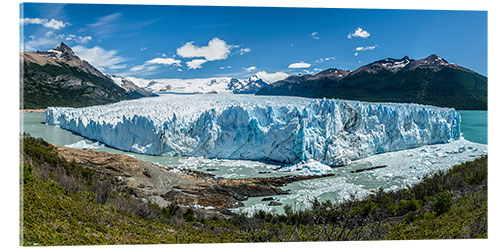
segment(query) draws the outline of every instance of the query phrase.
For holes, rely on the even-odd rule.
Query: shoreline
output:
[[[45,113],[46,109],[20,109],[20,113]]]
[[[161,207],[166,207],[172,203],[191,208],[202,208],[195,210],[211,213],[228,209],[242,207],[244,201],[251,197],[265,197],[288,194],[289,190],[281,189],[287,184],[294,182],[333,176],[333,174],[313,175],[290,175],[279,177],[229,178],[218,178],[210,174],[193,170],[181,170],[168,166],[164,166],[138,159],[124,154],[103,152],[90,149],[77,149],[51,144],[56,150],[59,156],[70,162],[73,161],[88,169],[108,175],[117,180],[118,185],[123,185],[133,190],[137,196]]]

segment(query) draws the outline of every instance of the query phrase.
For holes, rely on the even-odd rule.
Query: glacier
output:
[[[112,104],[82,108],[50,107],[46,109],[46,124],[59,126],[88,138],[122,150],[153,155],[204,157],[208,158],[268,161],[291,164],[313,160],[331,166],[348,165],[351,161],[377,154],[413,148],[425,145],[447,143],[460,138],[460,114],[453,109],[414,104],[375,103],[329,99],[316,99],[296,97],[217,94],[210,95],[164,94],[156,97],[124,101]]]

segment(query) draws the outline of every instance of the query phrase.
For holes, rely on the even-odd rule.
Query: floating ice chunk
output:
[[[290,164],[313,160],[332,166],[347,165],[353,160],[364,158],[372,155],[418,147],[424,145],[446,143],[458,139],[460,135],[460,115],[452,109],[412,104],[373,103],[327,99],[313,99],[309,98],[239,95],[181,95],[168,94],[153,98],[144,98],[106,105],[81,108],[46,108],[46,122],[74,132],[122,150],[154,155],[177,156],[190,156],[211,158],[256,160],[261,161],[273,161]]]
[[[332,168],[330,166],[323,164],[320,162],[313,160],[308,160],[292,165],[285,165],[277,169],[276,170],[276,171],[285,172],[294,172],[294,174],[311,175],[321,175],[326,174],[332,172]]]
[[[65,147],[77,149],[96,149],[102,147],[102,146],[103,145],[98,142],[94,142],[96,143],[88,144],[85,140],[81,140],[77,142],[72,144],[66,145],[65,146]]]
[[[216,208],[212,206],[203,206],[196,204],[192,206],[194,208],[199,209],[212,210]]]

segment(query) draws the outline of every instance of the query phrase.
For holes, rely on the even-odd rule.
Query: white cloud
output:
[[[129,69],[131,70],[129,71],[134,72],[140,71],[143,72],[149,72],[155,70],[159,68],[159,66],[155,65],[150,65],[145,64],[141,65],[135,66]]]
[[[94,23],[88,24],[86,29],[100,37],[109,37],[111,33],[112,34],[118,32],[124,32],[123,29],[127,29],[131,27],[132,25],[133,24],[127,25],[123,25],[119,23],[120,18],[124,15],[121,13],[115,13],[109,15],[103,16],[97,19]]]
[[[242,55],[246,53],[252,52],[251,51],[251,49],[249,48],[242,48],[239,50],[239,54]]]
[[[353,54],[356,56],[360,55],[359,54],[359,52],[371,50],[373,50],[378,46],[374,45],[376,46],[369,46],[361,47],[363,46],[355,48],[355,51],[358,51]]]
[[[368,46],[364,47],[358,47],[354,50],[358,51],[362,51],[373,50],[377,47],[375,46]]]
[[[35,24],[36,25],[41,25],[45,27],[54,29],[58,30],[65,27],[66,25],[70,25],[70,23],[69,23],[54,19],[50,19],[50,20],[43,18],[45,19],[37,18],[23,18],[21,19],[20,20],[20,24],[23,25]]]
[[[260,71],[254,74],[256,75],[263,80],[268,83],[272,83],[277,81],[282,80],[288,77],[289,76],[287,73],[283,72],[268,73],[265,71]]]
[[[182,61],[171,58],[156,58],[149,60],[144,63],[141,65],[137,65],[131,68],[130,69],[131,72],[136,72],[140,71],[140,73],[145,73],[153,71],[159,69],[159,65],[164,65],[171,66],[169,65],[177,66],[181,66],[181,62]]]
[[[168,65],[181,66],[181,62],[182,61],[171,58],[156,58],[149,60],[145,63],[148,64],[159,64]]]
[[[76,55],[83,59],[87,61],[95,67],[102,71],[120,69],[126,68],[126,64],[121,64],[128,60],[116,54],[119,53],[115,50],[106,50],[98,46],[92,48],[88,48],[79,45],[72,48]]]
[[[353,34],[352,32],[348,34],[347,38],[350,39],[353,37],[367,38],[371,35],[368,31],[364,30],[363,29],[358,27]]]
[[[186,63],[188,67],[188,69],[195,69],[202,68],[202,66],[200,66],[208,61],[209,60],[201,59],[194,59],[194,60],[186,62]]]
[[[92,36],[87,36],[81,37],[83,36],[78,36],[71,34],[65,37],[66,42],[67,41],[76,41],[77,43],[81,43],[85,44],[92,40]],[[62,36],[64,36],[63,34]]]
[[[216,37],[209,41],[207,46],[203,46],[199,47],[195,45],[192,41],[187,43],[180,47],[176,51],[177,55],[183,58],[199,58],[186,62],[188,69],[195,69],[202,68],[202,64],[211,61],[227,59],[231,53],[231,49],[238,48],[241,46],[237,45],[228,45],[225,41]],[[243,48],[239,50],[240,55],[247,53],[252,50],[248,48]]]
[[[45,33],[44,37],[40,37],[30,36],[30,40],[24,44],[24,50],[43,50],[55,47],[62,41],[73,41],[79,44],[85,44],[92,40],[92,36],[78,36],[71,34],[67,35],[63,34],[57,34],[52,31],[49,31]]]
[[[327,57],[325,58],[321,58],[316,60],[315,63],[321,63],[327,61],[333,60],[337,59],[334,57]]]
[[[176,50],[177,54],[183,58],[204,58],[206,63],[206,61],[212,61],[225,59],[229,56],[230,52],[230,46],[224,41],[216,37],[209,41],[208,46],[199,47],[192,44],[195,42],[189,42],[184,45]],[[201,62],[199,59],[195,63]]]
[[[178,67],[177,71],[182,72],[183,70],[179,68]]]
[[[227,66],[228,69],[232,68],[232,66]]]
[[[44,24],[42,25],[49,28],[60,30],[58,29],[60,29],[66,26],[66,23],[63,22],[58,20],[52,19],[51,20]]]
[[[312,65],[311,64],[302,62],[297,62],[299,63],[293,63],[288,66],[288,68],[308,68]]]
[[[33,18],[21,18],[20,20],[20,24],[23,25],[35,24],[39,25],[47,22],[48,21],[47,19]]]
[[[141,52],[146,50],[149,48],[145,46],[145,47],[140,48],[140,50]]]
[[[311,35],[313,38],[314,39],[318,40],[319,38],[320,40],[319,33],[317,32],[313,32]]]
[[[243,67],[243,68],[245,71],[249,72],[253,71],[257,69],[255,66],[252,66],[247,68]]]
[[[220,67],[221,70],[225,69],[225,67],[221,66],[223,67]]]
[[[115,13],[113,14],[107,15],[100,18],[94,23],[90,24],[88,24],[89,27],[93,27],[94,28],[104,26],[109,24],[113,22],[119,18],[124,14],[120,13]]]
[[[43,50],[43,49],[56,47],[56,46],[61,42],[57,40],[49,37],[36,37],[34,36],[29,38],[32,39],[28,41],[23,44],[23,50],[26,51],[30,51]]]

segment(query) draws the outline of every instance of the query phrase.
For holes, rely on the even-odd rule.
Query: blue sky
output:
[[[76,53],[106,73],[150,79],[157,78],[190,78],[224,76],[244,78],[257,73],[272,79],[282,78],[288,74],[303,73],[314,73],[330,68],[337,68],[353,70],[365,64],[388,57],[399,58],[406,56],[418,60],[434,53],[451,62],[467,67],[483,75],[487,75],[487,13],[478,11],[372,10],[366,9],[271,8],[120,5],[60,4],[28,4],[21,7],[21,39],[25,43],[20,47],[26,51],[47,50],[64,42],[73,48]]]

